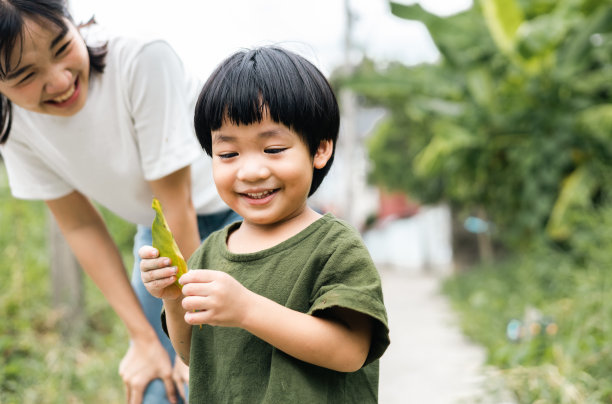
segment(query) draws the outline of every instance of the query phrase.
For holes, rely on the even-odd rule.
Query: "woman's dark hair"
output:
[[[22,48],[23,42],[23,33],[26,19],[35,20],[43,25],[49,22],[59,28],[65,33],[68,29],[66,19],[72,23],[74,22],[63,0],[0,0],[0,80],[5,80],[6,76],[19,64],[19,60],[15,67],[10,64],[11,55],[16,47]],[[12,121],[12,103],[4,95],[0,94],[0,145],[8,139]],[[104,44],[98,47],[87,47],[90,65],[90,74],[103,72],[105,65],[105,59],[108,47]],[[93,18],[88,24],[93,23]]]
[[[225,120],[238,125],[247,125],[262,121],[264,113],[268,112],[271,119],[286,126],[297,133],[309,148],[311,156],[315,155],[322,140],[331,140],[333,144],[333,152],[325,167],[314,170],[309,196],[315,192],[328,172],[333,161],[339,128],[340,115],[336,98],[327,80],[317,68],[303,57],[281,48],[271,46],[239,51],[232,55],[219,65],[204,85],[196,106],[194,120],[197,137],[204,150],[212,157],[212,145],[211,132],[219,129]]]

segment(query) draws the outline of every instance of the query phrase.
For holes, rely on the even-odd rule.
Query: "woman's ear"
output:
[[[333,153],[334,146],[333,141],[328,139],[329,140],[322,140],[319,145],[313,159],[313,166],[317,169],[321,169],[326,166],[327,163],[331,157]]]

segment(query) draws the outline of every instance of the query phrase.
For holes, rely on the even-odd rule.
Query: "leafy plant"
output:
[[[381,125],[368,145],[373,166],[370,180],[385,188],[404,191],[426,203],[446,201],[465,215],[482,212],[483,219],[492,221],[498,230],[496,235],[509,249],[524,249],[541,236],[571,247],[575,212],[599,208],[598,195],[611,189],[606,174],[612,167],[612,116],[610,88],[612,81],[612,8],[608,3],[589,0],[533,1],[501,0],[480,0],[470,10],[448,17],[440,17],[427,12],[419,6],[390,2],[392,12],[399,17],[424,22],[442,55],[438,63],[413,66],[392,65],[382,69],[366,59],[351,76],[336,76],[335,83],[353,88],[368,102],[386,107],[389,112],[387,121]]]

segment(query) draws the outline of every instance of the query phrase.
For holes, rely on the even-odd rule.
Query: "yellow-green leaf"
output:
[[[152,207],[156,213],[152,226],[152,244],[159,252],[159,256],[167,257],[171,259],[173,265],[178,268],[175,284],[181,288],[183,287],[178,282],[179,277],[188,271],[185,260],[181,253],[164,216],[161,204],[158,199],[153,198]]]
[[[516,39],[517,31],[524,18],[521,10],[516,0],[483,0],[481,3],[485,20],[492,36],[499,48],[507,53],[513,53]]]
[[[566,240],[571,234],[571,226],[567,219],[568,213],[573,209],[579,209],[583,210],[588,208],[592,196],[597,184],[592,179],[587,167],[583,164],[577,168],[563,180],[561,190],[552,210],[546,229],[550,237],[555,240]]]

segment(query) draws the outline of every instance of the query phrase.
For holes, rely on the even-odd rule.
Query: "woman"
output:
[[[204,237],[238,217],[219,198],[213,185],[209,162],[193,133],[193,111],[200,84],[187,76],[179,59],[167,43],[160,41],[138,41],[120,37],[106,38],[95,46],[89,43],[73,22],[62,0],[0,0],[0,151],[5,161],[12,194],[18,198],[44,200],[81,265],[96,284],[127,327],[132,342],[118,369],[125,384],[129,403],[152,402],[165,397],[173,403],[177,398],[174,383],[181,386],[187,381],[187,368],[175,359],[171,345],[159,327],[160,301],[148,294],[142,285],[138,271],[139,259],[136,253],[132,289],[119,253],[92,201],[96,202],[138,226],[134,249],[151,242],[150,225],[154,216],[150,206],[153,195],[161,201],[169,224],[184,256],[189,257]]]

